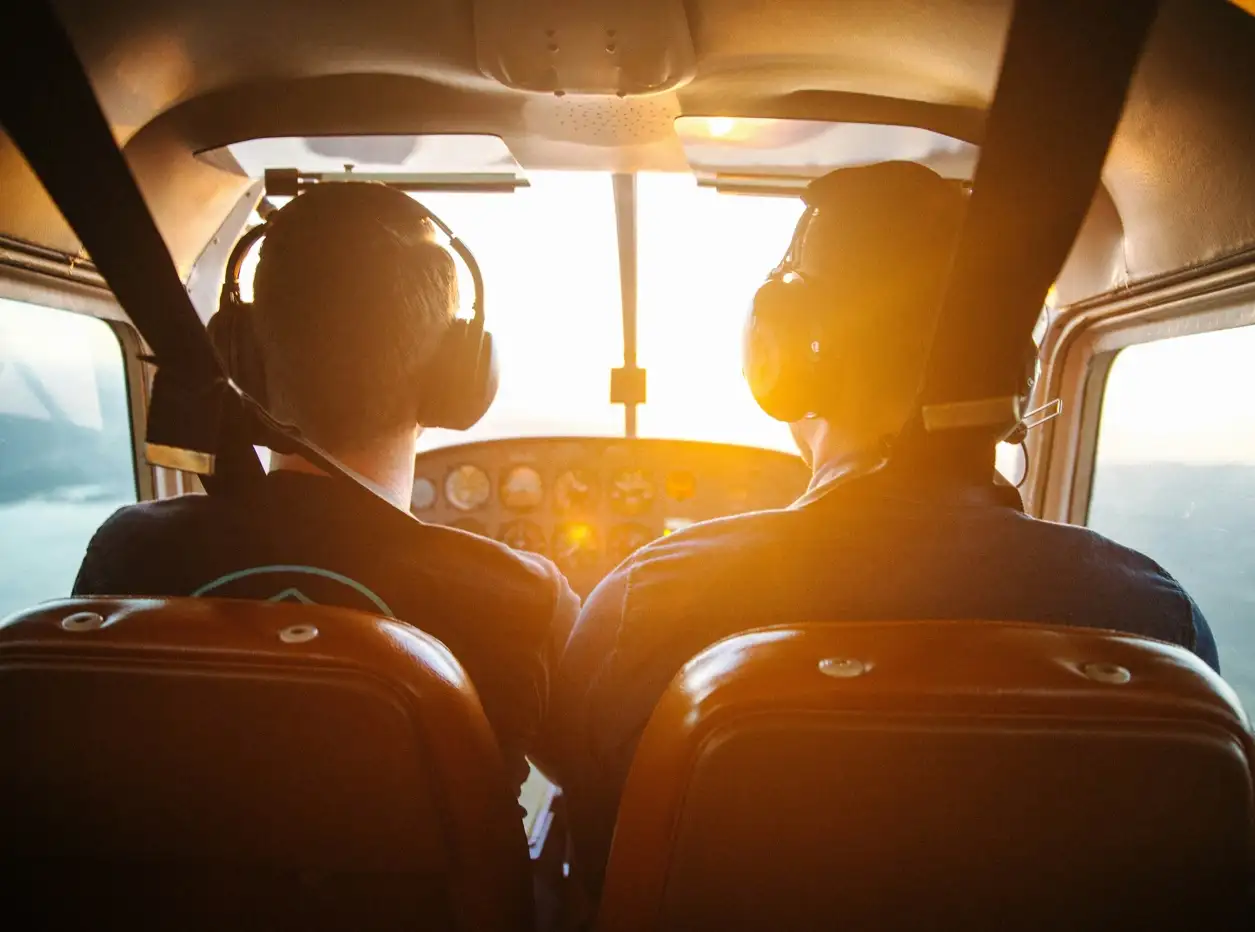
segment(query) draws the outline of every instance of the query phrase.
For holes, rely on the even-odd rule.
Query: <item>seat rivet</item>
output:
[[[851,658],[829,658],[820,661],[818,666],[821,673],[832,678],[851,678],[860,676],[869,671],[870,666],[859,660]]]
[[[71,614],[62,619],[61,626],[64,630],[72,632],[79,632],[99,629],[104,623],[104,618],[96,612],[84,611]]]
[[[1102,683],[1120,685],[1126,684],[1131,681],[1131,672],[1125,667],[1110,662],[1094,662],[1081,665],[1081,672],[1090,679]]]
[[[312,625],[297,625],[285,628],[279,631],[279,638],[282,642],[290,644],[304,643],[312,640],[318,636],[318,629]]]

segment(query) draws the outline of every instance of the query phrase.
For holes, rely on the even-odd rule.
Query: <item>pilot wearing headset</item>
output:
[[[995,434],[983,432],[903,430],[919,418],[917,401],[967,196],[963,188],[912,162],[891,162],[834,171],[808,187],[804,214],[785,259],[756,294],[746,326],[744,367],[751,389],[766,413],[789,423],[798,446],[814,473],[811,487],[792,507],[700,523],[647,546],[618,567],[588,598],[566,648],[555,683],[547,743],[570,808],[576,875],[593,895],[599,890],[621,792],[637,741],[665,688],[688,659],[723,637],[764,625],[852,620],[993,619],[1122,629],[1183,645],[1217,668],[1217,648],[1200,610],[1177,582],[1148,558],[1081,528],[1026,517],[1016,490],[994,476]]]
[[[476,284],[475,314],[470,321],[458,320],[455,258],[435,240],[436,229],[450,233],[440,220],[402,192],[377,184],[336,183],[313,186],[247,235],[232,257],[220,312],[210,321],[210,334],[234,382],[405,510],[410,506],[416,438],[425,426],[465,429],[481,418],[493,400],[497,383],[491,336],[485,330],[478,268],[466,247],[450,235],[450,247],[467,263]],[[561,573],[547,560],[462,531],[418,522],[380,522],[378,512],[362,511],[362,498],[292,453],[273,453],[265,480],[229,496],[187,495],[125,507],[108,519],[91,540],[74,586],[74,595],[198,596],[330,604],[408,620],[446,644],[470,675],[514,779],[521,785],[545,705],[552,664],[580,606]],[[248,244],[264,235],[255,278],[255,305],[240,301],[237,273]]]

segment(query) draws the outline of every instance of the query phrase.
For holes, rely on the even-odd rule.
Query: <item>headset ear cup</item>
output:
[[[797,275],[773,276],[756,293],[747,319],[743,336],[743,373],[757,403],[772,418],[786,422],[796,421],[815,411],[821,401],[818,377],[818,354],[811,348],[816,338],[816,319],[808,307],[808,289],[804,280]]]
[[[454,321],[442,339],[435,359],[425,374],[419,387],[418,422],[426,427],[466,430],[479,421],[488,410],[496,396],[499,380],[496,354],[491,334],[483,331],[472,322],[458,319]]]
[[[264,359],[256,340],[249,315],[252,311],[235,300],[229,298],[222,301],[218,312],[211,317],[207,326],[208,335],[228,376],[245,392],[264,407],[268,407]]]
[[[494,339],[490,332],[484,331],[480,343],[480,350],[474,407],[467,412],[474,417],[468,427],[479,421],[487,412],[495,400],[499,387],[499,362]]]

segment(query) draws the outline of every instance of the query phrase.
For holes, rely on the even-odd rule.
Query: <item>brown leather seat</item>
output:
[[[1253,857],[1252,748],[1247,721],[1230,687],[1183,649],[1116,633],[1000,623],[904,622],[818,625],[764,629],[725,640],[705,651],[682,671],[657,709],[639,746],[620,809],[599,918],[601,932],[667,929],[999,929],[1248,928]]]
[[[520,817],[492,734],[464,671],[440,642],[403,623],[335,608],[239,601],[91,599],[47,604],[9,618],[0,628],[0,854],[6,924],[13,928],[314,929],[526,929],[532,922],[530,867]]]

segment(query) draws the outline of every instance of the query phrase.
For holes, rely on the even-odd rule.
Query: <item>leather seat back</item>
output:
[[[521,929],[531,924],[530,867],[519,814],[495,741],[466,675],[442,643],[403,623],[336,608],[242,601],[93,599],[51,603],[11,617],[0,626],[0,797],[4,810],[0,870],[46,928],[428,928]]]
[[[601,930],[692,929],[849,929],[1246,928],[1253,863],[1252,748],[1247,721],[1230,687],[1186,650],[1121,634],[1055,627],[950,621],[811,625],[765,629],[724,640],[685,667],[660,703],[639,746],[619,813],[598,925]]]

